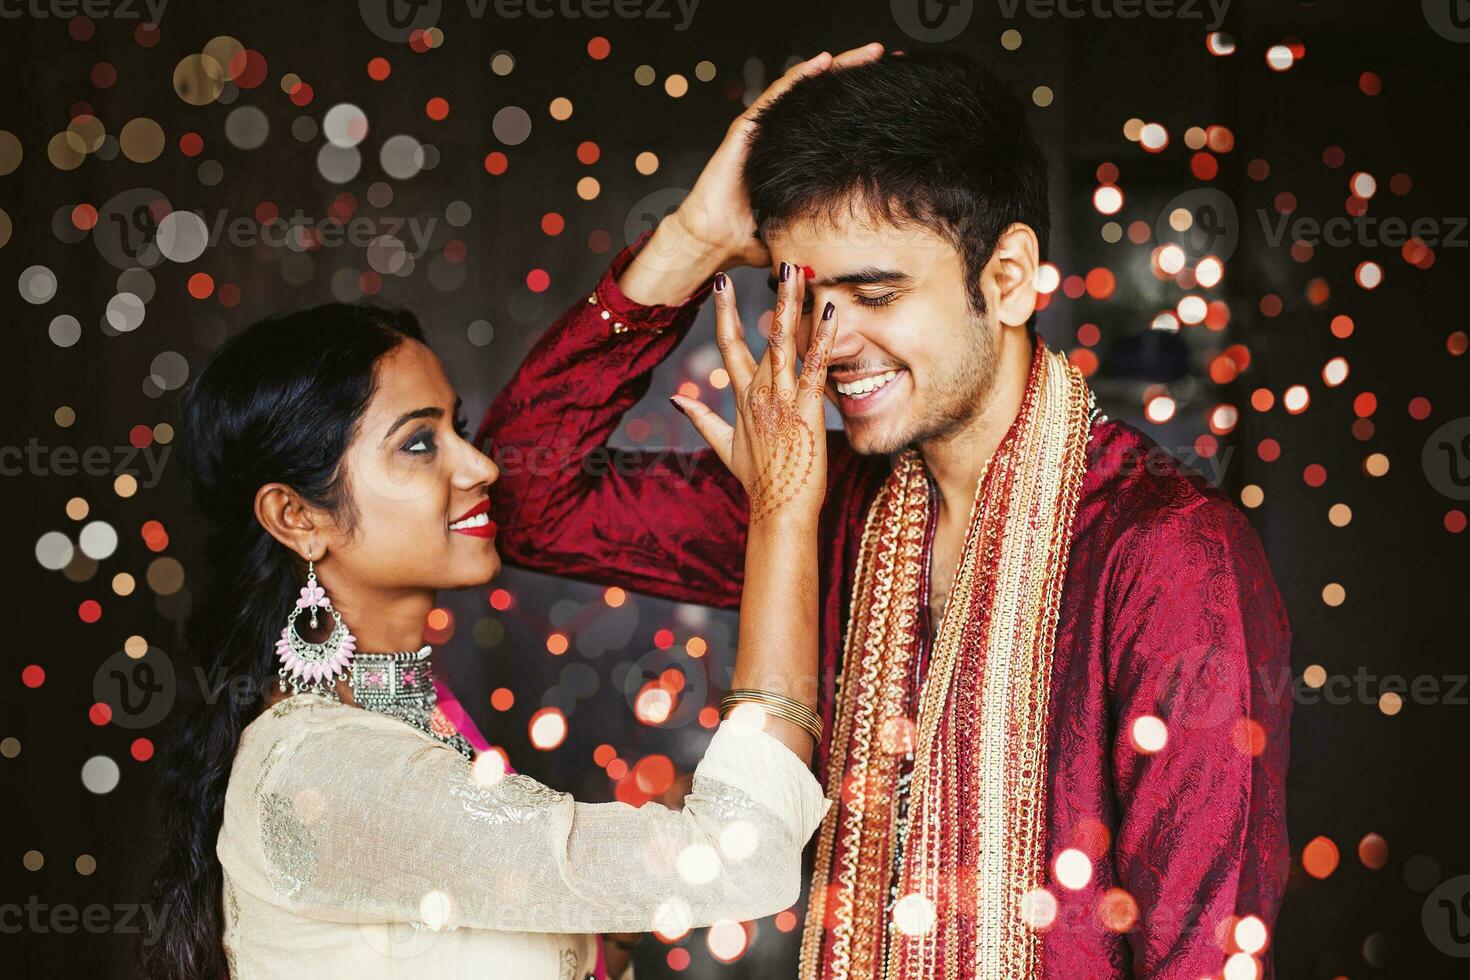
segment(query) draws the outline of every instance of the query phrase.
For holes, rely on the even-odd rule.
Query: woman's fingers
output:
[[[778,270],[777,303],[773,315],[768,340],[768,347],[761,364],[761,372],[769,370],[769,374],[761,377],[779,390],[789,392],[795,388],[795,371],[794,336],[803,301],[803,270],[798,266],[783,261]]]
[[[756,363],[746,344],[735,298],[733,282],[723,272],[715,276],[714,289],[716,312],[717,346],[721,353],[725,367],[735,391],[744,391],[755,374]]]
[[[804,267],[799,265],[792,265],[793,294],[786,315],[786,322],[781,332],[785,342],[785,355],[782,375],[777,379],[779,388],[783,391],[794,392],[796,388],[798,359],[797,352],[797,332],[805,307],[807,280]]]
[[[731,467],[733,451],[734,428],[716,413],[697,399],[678,395],[670,397],[670,401],[687,417],[698,432],[712,448],[721,461],[727,468]]]
[[[835,304],[828,302],[823,309],[804,360],[799,385],[801,393],[811,396],[820,406],[825,388],[826,374],[837,331],[837,320]]]

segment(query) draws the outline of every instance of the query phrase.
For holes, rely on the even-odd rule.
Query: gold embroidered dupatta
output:
[[[1073,521],[1084,472],[1092,399],[1079,371],[1038,339],[1020,412],[982,473],[950,599],[920,694],[918,719],[907,718],[908,681],[915,656],[930,502],[925,467],[916,449],[904,452],[869,510],[861,545],[832,736],[828,795],[838,802],[819,831],[813,882],[802,947],[801,977],[1026,978],[1039,972],[1040,936],[1026,925],[1023,902],[1043,881],[1047,720],[1052,653]],[[898,820],[896,800],[901,756],[912,746],[914,755],[907,835],[893,916],[886,915]]]

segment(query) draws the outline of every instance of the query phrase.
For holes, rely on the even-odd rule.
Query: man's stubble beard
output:
[[[973,422],[988,401],[998,370],[999,355],[989,315],[972,315],[968,328],[962,335],[970,339],[968,349],[952,361],[952,369],[931,378],[927,404],[918,405],[913,418],[897,434],[883,436],[869,445],[853,447],[860,455],[893,455],[907,448],[953,438]],[[925,396],[916,394],[914,402]]]

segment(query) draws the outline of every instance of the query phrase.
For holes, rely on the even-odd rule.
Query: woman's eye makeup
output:
[[[424,426],[414,432],[402,446],[403,451],[413,455],[420,455],[436,451],[435,428]],[[462,439],[468,439],[468,418],[461,413],[462,401],[456,398],[452,420],[453,431]]]
[[[418,455],[434,451],[436,447],[433,430],[429,428],[422,428],[411,435],[403,447],[404,452],[414,455]]]

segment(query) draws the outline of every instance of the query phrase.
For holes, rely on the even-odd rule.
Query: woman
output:
[[[728,281],[714,281],[719,327],[739,405],[733,432],[702,412],[700,427],[751,494],[752,512],[734,689],[682,810],[584,803],[503,768],[495,753],[479,759],[434,707],[432,665],[420,634],[438,590],[484,585],[500,567],[485,506],[497,466],[466,441],[453,390],[410,314],[337,304],[262,321],[225,343],[186,396],[186,450],[194,496],[214,527],[207,554],[216,578],[189,622],[189,643],[221,688],[188,718],[167,778],[166,855],[154,899],[169,909],[163,939],[145,953],[151,974],[166,976],[451,976],[582,977],[595,969],[598,933],[664,931],[773,914],[798,898],[800,852],[829,805],[807,767],[821,726],[812,710],[816,692],[815,528],[826,472],[820,393],[836,324],[829,304],[799,377],[791,346],[805,288],[799,269],[782,283],[770,347],[757,365],[746,350]],[[240,675],[267,695],[245,704],[222,693]]]

